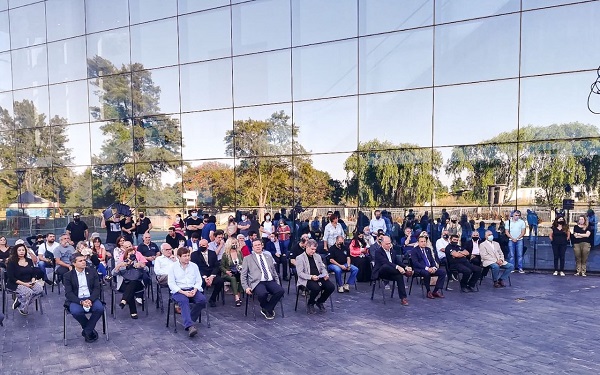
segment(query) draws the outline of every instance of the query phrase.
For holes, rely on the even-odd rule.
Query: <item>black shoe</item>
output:
[[[323,303],[318,303],[316,304],[320,312],[326,312],[326,309]]]
[[[466,287],[461,287],[461,291],[465,293],[467,293],[471,292],[470,288]]]
[[[127,304],[123,301],[122,300],[119,304],[119,306],[122,310],[125,306]]]
[[[215,301],[209,301],[209,306],[211,307],[215,307],[217,306]]]
[[[263,308],[261,308],[261,311],[260,311],[263,316],[267,319],[272,319],[272,318],[267,310]]]
[[[194,337],[198,332],[197,328],[195,326],[191,326],[190,328],[189,326],[188,335],[190,337]]]
[[[82,330],[82,334],[81,332],[82,337],[86,337],[85,330]]]
[[[469,286],[466,288],[469,289],[470,292],[478,292],[478,290],[476,288]]]
[[[21,304],[19,300],[17,299],[16,298],[12,305],[12,308],[13,310],[16,309],[21,306]]]
[[[132,314],[130,314],[131,318],[134,319],[138,319],[138,314],[136,313]]]
[[[308,314],[315,314],[315,309],[313,304],[309,304],[308,306],[307,304],[307,310]]]
[[[53,285],[53,282],[51,280],[47,279],[43,280],[45,281],[45,283],[51,286]]]

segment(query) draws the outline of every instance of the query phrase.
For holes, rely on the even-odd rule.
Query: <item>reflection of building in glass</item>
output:
[[[276,210],[302,202],[305,217],[324,214],[330,206],[344,213],[384,208],[401,216],[409,206],[438,218],[442,207],[461,214],[461,207],[520,206],[554,207],[571,196],[584,204],[596,199],[600,180],[600,118],[587,111],[586,99],[600,63],[600,51],[588,48],[600,39],[600,30],[595,25],[600,13],[600,1],[526,1],[471,2],[433,1],[345,1],[311,2],[282,0],[230,1],[169,1],[153,7],[139,0],[73,1],[0,2],[0,205],[4,213],[18,198],[15,170],[24,168],[23,190],[59,206],[63,213],[93,214],[112,203],[135,197],[133,207],[143,207],[150,215],[196,207],[211,211],[229,211],[239,208]],[[506,187],[490,195],[489,186]],[[564,193],[566,183],[575,187],[571,194]]]

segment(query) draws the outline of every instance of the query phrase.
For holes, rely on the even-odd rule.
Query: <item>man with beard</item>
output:
[[[81,220],[80,214],[76,212],[73,216],[73,221],[68,224],[66,228],[66,232],[70,235],[71,240],[76,244],[82,241],[86,241],[89,235],[88,231],[88,227],[86,223]]]

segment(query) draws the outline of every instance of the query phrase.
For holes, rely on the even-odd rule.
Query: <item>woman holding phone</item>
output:
[[[24,244],[19,244],[12,247],[10,256],[7,261],[7,289],[17,292],[17,297],[12,306],[13,309],[18,309],[19,313],[23,315],[28,315],[28,307],[35,298],[43,294],[43,281],[36,280],[36,275],[39,276],[39,268],[34,267],[32,259],[27,258],[27,249]]]

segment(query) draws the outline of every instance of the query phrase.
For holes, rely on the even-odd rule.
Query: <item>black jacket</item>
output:
[[[66,304],[71,302],[79,304],[80,300],[78,296],[79,284],[76,270],[74,269],[64,274],[63,281],[65,289]],[[97,270],[86,266],[85,271],[88,288],[90,292],[89,300],[94,301],[100,298],[101,290],[101,286],[99,280]]]
[[[220,266],[216,252],[211,250],[206,250],[208,253],[208,264],[206,263],[202,254],[200,250],[191,253],[191,261],[197,265],[199,269],[201,276],[205,276],[208,277],[212,275],[216,276],[220,275]]]

